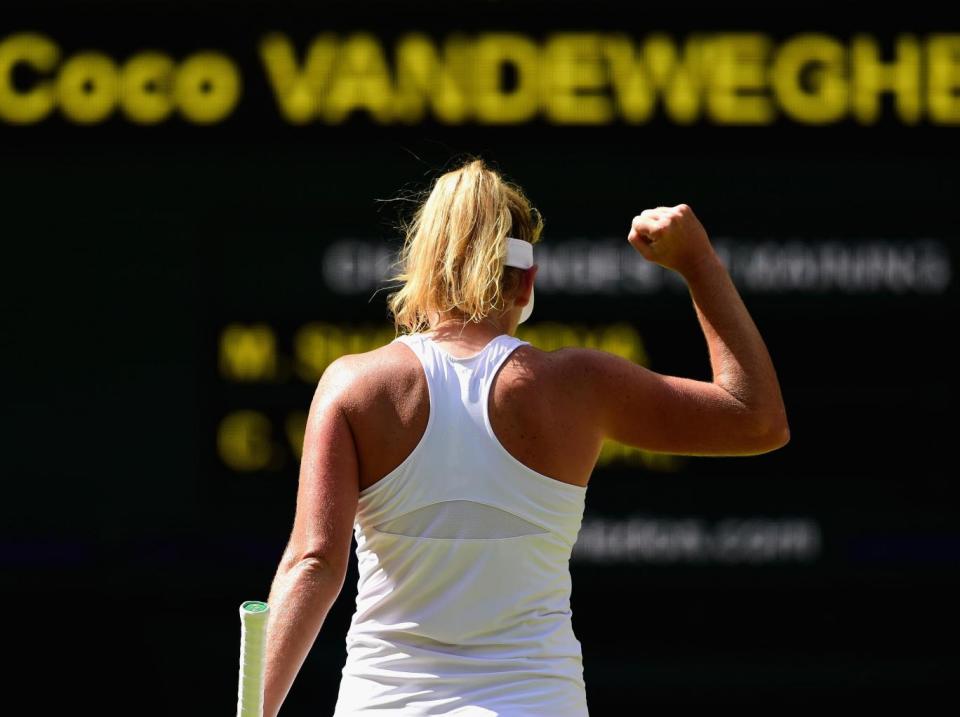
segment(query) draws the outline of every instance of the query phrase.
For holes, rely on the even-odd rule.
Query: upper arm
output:
[[[345,356],[337,359],[327,367],[317,385],[310,407],[305,430],[293,529],[284,556],[284,562],[289,565],[302,560],[314,559],[329,567],[343,580],[349,560],[353,525],[358,501],[359,483],[359,467],[355,442],[344,409],[354,375],[349,357]]]
[[[581,364],[579,375],[586,377],[595,415],[604,437],[632,446],[656,452],[684,455],[721,456],[754,455],[774,450],[786,442],[784,434],[773,431],[764,417],[751,410],[723,388],[715,383],[657,373],[632,361],[601,350],[573,348],[567,350],[570,359]]]

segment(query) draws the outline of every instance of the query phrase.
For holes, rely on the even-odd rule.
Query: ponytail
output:
[[[508,236],[534,243],[539,242],[544,223],[539,211],[533,207],[519,186],[506,180],[480,158],[469,158],[463,165],[440,176],[414,213],[412,221],[403,225],[404,243],[394,267],[399,270],[388,279],[402,282],[402,288],[388,296],[388,310],[392,313],[396,331],[414,333],[429,328],[429,313],[459,310],[467,321],[476,322],[505,306],[504,298],[519,282],[520,269],[504,266]]]

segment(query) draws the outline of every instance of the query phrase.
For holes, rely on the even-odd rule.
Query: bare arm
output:
[[[351,359],[348,355],[339,358],[326,368],[314,392],[305,430],[293,527],[270,590],[268,601],[270,608],[266,638],[263,717],[276,717],[343,586],[349,560],[353,522],[357,507],[359,480],[355,441],[344,408],[344,397],[350,395],[352,378]]]
[[[711,254],[702,262],[684,273],[708,347],[714,382],[760,418],[762,424],[769,426],[770,432],[788,434],[786,413],[777,376],[767,347],[725,267],[715,254]]]
[[[601,407],[599,419],[605,435],[623,443],[655,451],[691,455],[753,455],[774,450],[789,442],[789,428],[777,376],[764,342],[727,271],[713,249],[701,225],[687,204],[671,208],[662,207],[644,212],[634,220],[628,240],[647,259],[680,273],[686,280],[709,351],[714,380],[710,382],[660,374],[607,352],[576,348],[575,360],[587,361]]]

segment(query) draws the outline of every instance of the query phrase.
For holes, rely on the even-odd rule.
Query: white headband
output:
[[[508,249],[505,264],[509,266],[525,269],[530,268],[533,264],[533,245],[529,242],[508,236]]]
[[[511,266],[526,269],[530,268],[533,264],[533,245],[529,242],[508,236],[508,250],[505,262],[507,266]],[[528,303],[523,307],[519,321],[519,323],[525,322],[531,315],[534,305],[535,293],[532,287]]]

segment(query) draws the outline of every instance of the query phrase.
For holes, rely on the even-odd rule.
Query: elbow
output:
[[[283,577],[284,581],[291,581],[305,589],[316,591],[326,595],[331,603],[339,595],[345,582],[346,570],[345,566],[337,563],[332,563],[323,558],[309,556],[303,558],[292,564],[282,568],[278,575]]]
[[[767,414],[757,420],[754,424],[750,433],[754,452],[758,454],[774,451],[788,444],[790,440],[790,429],[783,410],[772,416]]]
[[[790,432],[789,427],[785,421],[782,424],[777,426],[770,434],[768,451],[779,449],[789,443],[790,439]]]

